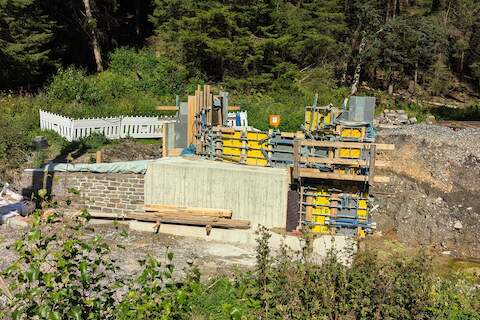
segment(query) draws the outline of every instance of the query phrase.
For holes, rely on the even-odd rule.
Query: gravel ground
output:
[[[112,259],[116,260],[124,273],[128,275],[134,275],[140,271],[141,267],[138,261],[150,256],[162,259],[166,259],[166,254],[169,250],[174,253],[174,264],[179,273],[191,264],[197,266],[202,272],[204,279],[208,279],[211,275],[228,274],[237,267],[244,268],[249,268],[255,265],[255,248],[243,245],[204,240],[188,237],[182,237],[160,234],[137,232],[129,230],[126,237],[120,235],[122,227],[116,229],[112,224],[92,225],[93,230],[88,230],[85,236],[90,237],[99,234],[112,246]],[[24,230],[5,226],[0,227],[0,270],[4,270],[16,257],[15,252],[8,248],[23,236]],[[124,245],[124,249],[118,247],[114,244]]]
[[[428,245],[455,256],[480,258],[480,227],[480,129],[466,129],[458,130],[432,125],[407,125],[396,129],[380,130],[378,141],[395,144],[397,150],[381,155],[391,161],[391,165],[379,172],[390,176],[392,180],[389,184],[375,186],[371,191],[375,198],[374,204],[380,205],[372,214],[380,232],[395,231],[399,240],[413,244]]]

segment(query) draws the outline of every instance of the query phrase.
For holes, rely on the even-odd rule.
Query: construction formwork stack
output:
[[[393,150],[393,145],[375,143],[375,131],[373,127],[374,97],[351,97],[349,107],[337,108],[332,105],[317,107],[316,97],[313,104],[305,108],[305,119],[301,132],[281,132],[277,130],[261,131],[248,127],[227,127],[228,103],[228,95],[224,93],[216,96],[211,93],[208,85],[203,90],[199,87],[194,96],[189,97],[189,127],[191,131],[188,135],[195,146],[197,155],[214,160],[233,162],[245,165],[272,167],[292,167],[292,187],[298,194],[298,228],[308,228],[317,233],[338,233],[355,234],[362,236],[376,228],[369,216],[370,199],[369,194],[369,186],[374,183],[388,182],[388,178],[375,175],[375,168],[386,164],[375,159],[378,151]]]

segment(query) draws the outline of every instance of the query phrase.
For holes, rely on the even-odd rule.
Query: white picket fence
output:
[[[69,141],[77,140],[88,136],[93,133],[100,133],[104,135],[109,139],[134,138],[162,138],[162,128],[164,124],[178,121],[171,117],[146,117],[138,116],[134,117],[126,116],[103,118],[73,119],[53,113],[40,110],[40,128],[43,130],[53,130]]]

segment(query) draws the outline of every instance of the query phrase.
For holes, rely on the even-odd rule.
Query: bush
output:
[[[75,102],[90,105],[96,105],[102,102],[103,99],[100,93],[95,87],[86,74],[85,71],[76,69],[72,67],[65,69],[60,69],[56,75],[53,78],[47,89],[47,95],[50,99],[59,101],[63,103],[70,103]]]
[[[59,215],[52,215],[42,221],[42,213],[38,211],[33,217],[33,226],[15,246],[19,259],[3,272],[10,284],[5,293],[12,297],[9,304],[0,314],[17,319],[236,319],[477,319],[480,315],[480,290],[478,277],[445,279],[436,277],[432,270],[430,259],[423,254],[415,256],[395,256],[387,261],[379,259],[373,252],[358,252],[350,267],[341,263],[332,251],[321,264],[317,264],[309,249],[311,236],[307,234],[304,248],[300,253],[290,252],[285,246],[276,254],[272,254],[268,244],[270,235],[264,227],[259,230],[256,267],[249,271],[239,270],[233,278],[214,277],[207,283],[201,283],[199,271],[192,267],[184,276],[174,276],[173,252],[168,253],[166,265],[149,256],[143,262],[143,270],[135,277],[120,275],[117,263],[109,258],[110,246],[99,236],[87,237],[83,234],[84,224],[90,218],[87,211],[71,222],[65,221],[60,225],[53,224]],[[123,230],[120,235],[128,235]]]
[[[279,114],[281,117],[281,123],[279,127],[280,131],[289,131],[294,132],[301,130],[301,126],[304,122],[304,117],[305,107],[312,104],[315,91],[308,89],[300,88],[293,88],[286,90],[279,90],[263,92],[256,92],[249,94],[241,94],[236,97],[235,102],[248,112],[248,117],[250,125],[261,130],[269,130],[268,117],[272,114]],[[344,88],[331,88],[323,91],[319,91],[318,106],[327,105],[331,103],[340,108],[346,93]]]
[[[131,79],[135,79],[135,88],[143,92],[148,92],[158,96],[179,94],[183,92],[185,83],[187,78],[187,74],[185,70],[179,67],[165,57],[158,57],[153,53],[146,51],[142,52],[138,52],[133,49],[117,49],[110,55],[110,69],[112,73]]]
[[[89,76],[83,71],[72,67],[59,71],[53,78],[50,84],[46,89],[46,100],[41,103],[43,109],[59,113],[65,116],[80,118],[139,114],[143,115],[156,114],[155,106],[164,101],[172,103],[175,94],[183,92],[186,84],[186,72],[164,57],[157,57],[151,52],[138,52],[132,49],[117,49],[111,54],[110,68],[106,71],[95,75]]]

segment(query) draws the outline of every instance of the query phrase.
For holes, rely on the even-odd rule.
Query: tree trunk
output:
[[[463,79],[464,64],[465,52],[466,51],[462,51],[461,55],[460,68],[460,78]]]
[[[91,34],[92,48],[94,55],[97,71],[99,72],[103,71],[103,63],[102,59],[101,50],[97,36],[95,25],[95,20],[93,17],[90,4],[90,0],[83,0],[85,8],[85,11],[87,19],[88,27],[90,30]]]
[[[144,4],[142,0],[137,0],[135,1],[136,17],[136,29],[137,43],[140,44],[140,40],[142,37],[143,33],[144,13]]]
[[[358,86],[360,81],[361,67],[362,63],[361,58],[360,59],[361,55],[362,54],[366,44],[366,38],[367,37],[363,36],[360,44],[358,53],[359,59],[356,66],[353,78],[353,81],[351,89],[351,95],[355,95],[358,89]]]
[[[346,82],[348,67],[348,62],[345,61],[343,64],[342,69],[343,69],[341,78],[340,82],[343,86]]]
[[[394,85],[392,81],[390,81],[388,85],[388,94],[391,95],[393,94],[394,90]]]
[[[418,82],[418,62],[415,63],[414,80],[414,91],[416,94],[416,90]]]
[[[444,9],[445,4],[445,0],[432,0],[431,9],[431,11],[432,13],[440,11]]]

